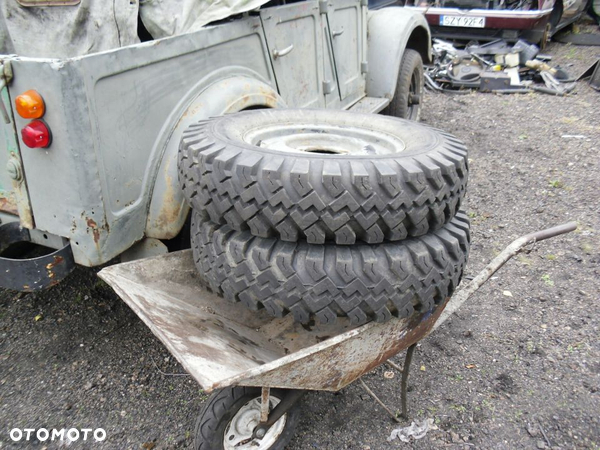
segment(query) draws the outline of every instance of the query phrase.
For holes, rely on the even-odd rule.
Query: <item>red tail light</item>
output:
[[[35,120],[31,122],[21,130],[22,139],[25,144],[26,145],[31,148],[45,148],[49,146],[51,142],[51,134],[49,129],[43,121],[39,120]]]

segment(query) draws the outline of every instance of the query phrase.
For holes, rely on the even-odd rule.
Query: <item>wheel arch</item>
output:
[[[368,68],[366,89],[367,96],[392,99],[394,95],[402,57],[406,48],[411,48],[419,52],[426,63],[431,61],[431,36],[426,20],[421,13],[398,7],[390,7],[375,11],[369,11],[368,22]]]
[[[432,62],[431,53],[430,35],[429,30],[421,26],[417,26],[412,32],[408,40],[406,45],[406,49],[412,49],[416,51],[420,54],[422,59],[425,64],[428,64]]]
[[[180,190],[178,180],[177,155],[182,134],[189,125],[203,119],[241,111],[246,109],[286,107],[285,103],[273,87],[252,73],[244,73],[225,77],[213,82],[200,92],[190,98],[185,109],[181,113],[165,139],[164,151],[157,172],[150,197],[144,236],[159,239],[171,239],[177,236],[183,227],[189,212],[189,208]]]

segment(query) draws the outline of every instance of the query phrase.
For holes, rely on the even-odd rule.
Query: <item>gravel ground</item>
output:
[[[506,245],[522,234],[572,220],[580,222],[577,232],[542,243],[511,261],[448,322],[419,345],[411,375],[409,406],[413,419],[432,419],[437,428],[410,448],[474,448],[497,449],[530,448],[600,448],[600,291],[599,192],[600,94],[579,81],[575,94],[565,98],[536,94],[505,96],[478,93],[462,96],[426,93],[422,121],[455,134],[469,145],[471,162],[470,185],[465,207],[472,219],[473,245],[467,276],[473,276]],[[90,269],[79,268],[67,281],[43,293],[24,295],[0,291],[0,448],[24,448],[11,442],[7,432],[13,428],[105,428],[109,438],[96,448],[191,448],[194,419],[207,397],[135,315]],[[410,446],[386,440],[396,426],[358,385],[352,385],[338,393],[310,393],[303,401],[303,416],[289,450],[340,449],[376,450]],[[552,44],[546,52],[576,75],[600,56],[600,48]],[[387,368],[378,368],[364,379],[390,405],[400,406],[398,373],[392,380],[383,376]]]

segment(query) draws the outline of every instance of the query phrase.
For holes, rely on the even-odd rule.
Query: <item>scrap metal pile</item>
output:
[[[434,63],[426,68],[425,78],[426,86],[436,91],[458,93],[468,93],[472,89],[488,92],[506,94],[535,92],[541,92],[553,95],[566,95],[575,88],[575,80],[563,68],[550,66],[551,56],[540,54],[540,48],[521,39],[512,46],[503,40],[497,40],[482,45],[470,43],[463,49],[458,49],[450,43],[439,39],[434,39],[433,51]]]

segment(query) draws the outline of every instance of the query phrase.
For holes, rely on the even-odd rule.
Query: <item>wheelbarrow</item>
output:
[[[341,317],[335,325],[297,324],[290,315],[277,320],[264,312],[251,311],[211,293],[203,286],[189,250],[111,266],[99,272],[99,276],[110,285],[143,321],[206,392],[216,391],[208,401],[197,422],[195,440],[197,449],[283,449],[292,437],[299,415],[299,399],[308,390],[338,391],[408,348],[402,374],[402,413],[407,416],[406,391],[410,361],[417,342],[437,328],[509,259],[530,244],[575,230],[575,222],[563,225],[527,235],[515,240],[480,273],[453,296],[430,310],[405,319],[393,319],[384,323],[371,322],[357,327]],[[360,379],[369,393],[395,418],[393,414]]]

